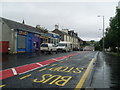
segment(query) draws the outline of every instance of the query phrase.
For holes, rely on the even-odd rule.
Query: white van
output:
[[[42,43],[40,48],[41,52],[50,52],[48,53],[56,52],[57,54],[57,47],[55,45],[48,43]]]
[[[59,42],[57,48],[58,51],[67,52],[73,51],[72,50],[72,43],[70,42]]]

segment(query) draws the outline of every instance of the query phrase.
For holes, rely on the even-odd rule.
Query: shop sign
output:
[[[29,33],[25,31],[18,31],[18,34],[23,35],[27,35]]]
[[[40,35],[36,34],[33,35],[36,37],[40,37]]]

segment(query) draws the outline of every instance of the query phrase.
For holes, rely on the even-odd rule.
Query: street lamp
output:
[[[104,50],[104,22],[105,24],[104,16],[100,16],[100,15],[97,17],[102,17],[103,19],[103,41],[102,39],[103,47],[103,52]]]

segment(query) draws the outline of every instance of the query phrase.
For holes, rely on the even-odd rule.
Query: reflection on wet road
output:
[[[94,57],[97,52],[83,51],[82,51],[77,54],[77,55],[52,63],[51,64],[23,74],[18,75],[2,80],[3,82],[1,86],[0,87],[7,88],[77,88],[82,87],[83,88],[102,88],[107,88],[111,89],[118,88],[120,87],[120,57],[114,56],[101,52],[98,53],[97,58],[95,61],[95,63],[93,62],[92,61]],[[35,62],[42,61],[44,61],[48,59],[52,59],[73,54],[79,52],[72,52],[68,53],[62,53],[50,55],[46,55],[48,57],[45,57],[45,55],[40,55],[35,56],[33,55],[29,55],[32,57],[26,56],[22,57],[18,56],[17,57],[12,55],[12,56],[4,58],[4,69],[7,68],[14,66],[28,64]],[[88,67],[90,64],[91,62],[93,67],[90,67],[90,71],[87,72]],[[14,65],[9,66],[12,62],[16,64]],[[6,66],[7,64],[9,65],[7,66]],[[14,59],[13,61],[11,60]],[[20,62],[21,59],[21,64]],[[6,62],[5,60],[6,58]],[[29,63],[28,61],[29,59]],[[87,74],[88,72],[88,76]]]

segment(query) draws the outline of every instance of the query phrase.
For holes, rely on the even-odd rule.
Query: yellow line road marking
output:
[[[85,68],[80,68],[83,69]]]
[[[0,88],[5,86],[7,85],[0,85]]]
[[[43,71],[47,69],[48,68],[44,68],[38,71]]]
[[[79,89],[80,90],[80,87],[81,89],[86,79],[91,68],[94,61],[94,59],[92,59],[85,72],[79,82],[74,90],[78,90]]]
[[[53,66],[58,65],[56,64],[52,64],[54,65],[50,65]]]
[[[24,76],[19,79],[21,80],[30,76],[32,75],[30,74],[25,76]]]

